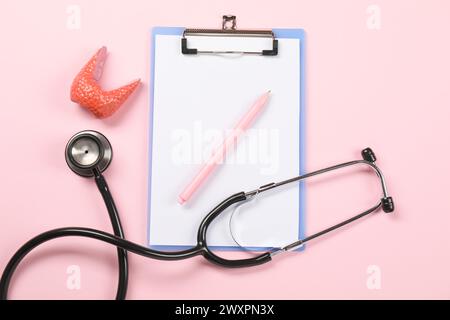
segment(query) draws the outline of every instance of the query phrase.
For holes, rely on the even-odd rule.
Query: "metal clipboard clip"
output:
[[[188,28],[184,30],[181,40],[181,50],[182,54],[189,54],[193,55],[198,54],[247,54],[251,55],[274,56],[278,55],[278,42],[272,30],[238,30],[236,26],[236,16],[230,15],[224,15],[222,22],[222,29],[198,29]],[[272,38],[272,48],[270,49],[258,51],[218,50],[201,50],[194,48],[188,48],[187,36],[202,36],[247,37]]]

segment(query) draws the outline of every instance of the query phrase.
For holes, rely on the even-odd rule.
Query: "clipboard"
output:
[[[231,194],[230,192],[212,196],[202,205],[195,201],[176,216],[156,202],[176,202],[176,196],[180,189],[193,174],[200,164],[193,164],[180,175],[171,175],[173,167],[167,166],[168,156],[165,163],[158,158],[168,150],[163,150],[161,140],[169,141],[163,133],[170,124],[167,117],[161,116],[166,110],[160,106],[160,97],[171,95],[167,92],[161,93],[161,82],[169,82],[168,78],[179,75],[180,70],[175,63],[165,69],[156,64],[164,54],[158,47],[160,39],[173,37],[169,50],[176,50],[177,59],[183,59],[188,64],[204,56],[208,59],[214,59],[219,65],[222,61],[215,56],[230,56],[222,59],[228,63],[234,59],[238,60],[244,55],[251,59],[253,55],[268,59],[276,59],[283,54],[283,41],[292,39],[296,44],[299,56],[295,71],[298,75],[299,82],[296,88],[298,106],[298,130],[296,138],[298,142],[298,163],[294,172],[290,171],[287,176],[305,173],[305,168],[305,81],[304,56],[305,50],[305,35],[303,29],[243,30],[236,29],[236,16],[223,16],[222,29],[188,29],[180,27],[156,27],[152,29],[150,74],[151,72],[150,108],[148,202],[147,245],[151,248],[162,250],[178,250],[187,248],[194,244],[199,221],[220,201]],[[304,182],[300,182],[295,192],[297,203],[295,239],[289,240],[297,240],[305,236],[305,189]],[[278,246],[262,241],[254,245],[215,240],[208,240],[212,247],[219,250],[240,250],[264,251]],[[247,44],[264,38],[264,46],[259,50],[250,50],[238,48],[225,48],[221,45],[228,39],[246,39],[238,43]],[[262,176],[254,181],[226,181],[226,186],[231,183],[234,188],[232,193],[246,190],[245,183],[255,186],[284,178],[284,175],[273,178]],[[184,82],[178,83],[179,87],[189,84],[199,91],[194,95],[189,95],[185,100],[194,113],[198,112],[196,102],[190,101],[202,95],[202,87],[191,83],[189,75],[183,74],[186,78]],[[218,177],[213,177],[206,187],[208,191],[215,188],[221,190],[221,184]],[[212,48],[202,48],[198,45],[201,38],[214,39],[210,42],[219,46]],[[250,106],[248,101],[239,101],[241,114]],[[214,237],[214,233],[226,232],[225,227],[214,227],[210,232]],[[228,124],[233,125],[235,117],[228,117]],[[262,92],[254,92],[253,99],[257,98]],[[184,110],[185,106],[179,105],[176,110]],[[173,184],[162,185],[169,179]],[[196,72],[191,70],[190,73],[194,79]],[[174,95],[178,92],[177,88],[172,88]],[[161,196],[163,188],[168,195]],[[160,178],[164,171],[168,177]],[[219,171],[230,170],[219,167]],[[203,194],[196,197],[203,198],[207,196]],[[224,219],[218,223],[227,224]],[[184,219],[192,219],[188,224]],[[185,232],[184,238],[178,235]],[[260,203],[264,207],[264,198]],[[232,96],[232,90],[227,93]],[[232,40],[228,44],[237,42]],[[227,164],[221,166],[229,168]],[[227,86],[222,83],[221,87]]]

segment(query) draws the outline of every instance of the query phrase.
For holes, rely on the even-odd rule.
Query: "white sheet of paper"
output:
[[[279,39],[279,54],[273,57],[251,56],[183,55],[180,51],[180,36],[170,35],[155,35],[154,94],[152,118],[149,201],[149,246],[191,246],[196,244],[197,229],[203,217],[221,201],[234,193],[253,190],[264,184],[278,181],[298,175],[300,156],[300,106],[300,52],[298,39]],[[250,247],[279,247],[298,239],[299,221],[299,188],[297,184],[280,190],[261,194],[254,202],[241,208],[233,219],[233,231],[240,244]],[[223,162],[184,206],[178,204],[177,197],[198,172],[213,150],[220,145],[225,137],[258,98],[271,89],[271,98],[263,111]],[[219,246],[236,246],[229,231],[230,210],[218,218],[208,230],[208,245]],[[223,45],[223,37],[190,37],[188,47]],[[268,49],[267,39],[255,39],[246,43],[248,49]],[[242,38],[227,38],[228,45],[242,44]]]

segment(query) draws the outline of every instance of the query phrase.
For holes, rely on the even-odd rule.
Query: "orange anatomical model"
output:
[[[101,77],[106,56],[107,48],[103,46],[89,61],[82,69],[73,81],[71,88],[71,100],[79,104],[93,113],[97,118],[105,118],[110,116],[119,108],[138,86],[141,80],[134,81],[129,84],[110,91],[104,91],[97,82]]]

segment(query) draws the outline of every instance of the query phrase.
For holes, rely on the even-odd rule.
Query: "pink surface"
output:
[[[450,45],[447,40],[450,27],[450,1],[440,1],[242,1],[134,1],[75,1],[81,10],[80,29],[69,20],[72,1],[3,1],[0,17],[1,51],[0,132],[2,139],[0,159],[2,167],[0,209],[2,231],[0,235],[0,270],[23,242],[40,232],[60,226],[85,226],[111,230],[104,206],[93,182],[76,176],[66,167],[63,151],[69,136],[82,129],[96,129],[108,136],[115,151],[115,158],[106,175],[120,211],[128,239],[144,244],[146,239],[147,143],[149,104],[150,27],[155,26],[218,26],[222,13],[237,14],[239,27],[301,27],[307,31],[307,168],[311,170],[357,157],[362,148],[370,146],[374,149],[396,202],[396,211],[394,215],[377,214],[309,245],[304,252],[288,254],[267,265],[251,269],[227,270],[209,265],[200,258],[179,262],[162,262],[131,255],[129,298],[275,298],[299,299],[311,298],[450,298],[450,200],[450,171],[447,166],[450,110]],[[115,248],[91,240],[70,238],[45,244],[25,259],[12,282],[10,298],[114,298],[117,276]],[[312,232],[348,216],[375,201],[378,191],[375,179],[363,172],[328,179],[320,179],[309,185],[306,232]],[[99,121],[68,99],[72,78],[101,45],[108,45],[109,54],[102,80],[105,89],[112,89],[140,76],[144,83],[131,100],[110,119]],[[79,266],[81,274],[80,290],[67,288],[67,268],[72,265]],[[380,29],[369,29],[372,4],[378,5],[381,20]],[[379,286],[371,286],[371,269],[380,271]]]

